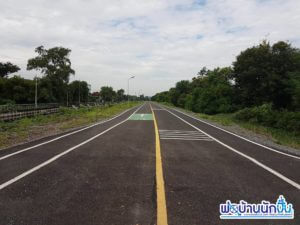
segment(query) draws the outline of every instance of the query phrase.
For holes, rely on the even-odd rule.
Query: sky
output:
[[[72,50],[70,57],[72,66],[76,73],[70,80],[84,80],[91,84],[92,91],[99,91],[101,86],[111,86],[116,90],[122,88],[127,91],[127,81],[130,76],[135,76],[130,82],[130,94],[143,94],[151,96],[158,92],[167,90],[178,81],[192,79],[201,68],[205,66],[210,69],[217,67],[230,66],[240,52],[266,39],[273,43],[280,40],[288,41],[295,47],[300,47],[300,0],[294,0],[25,0],[2,0],[0,4],[0,62],[9,61],[18,65],[21,69],[18,74],[26,78],[33,78],[36,74],[41,76],[38,71],[26,71],[27,60],[36,56],[34,49],[42,44],[46,48],[61,46]]]

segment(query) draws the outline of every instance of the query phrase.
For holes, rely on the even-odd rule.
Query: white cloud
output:
[[[237,54],[244,49],[258,43],[266,37],[273,42],[280,40],[290,40],[294,46],[300,47],[300,0],[294,0],[183,0],[91,0],[57,0],[53,1],[29,0],[25,1],[9,0],[0,2],[0,61],[10,61],[21,66],[21,75],[30,78],[36,73],[26,71],[26,65],[28,58],[35,57],[34,48],[42,44],[47,48],[58,46],[64,46],[72,49],[71,58],[73,66],[76,71],[75,79],[87,80],[91,85],[93,90],[97,90],[103,85],[110,85],[117,89],[122,88],[126,89],[127,79],[131,74],[137,75],[134,84],[134,92],[149,95],[168,89],[181,79],[190,79],[204,66],[211,68],[218,66],[226,66],[231,64]]]

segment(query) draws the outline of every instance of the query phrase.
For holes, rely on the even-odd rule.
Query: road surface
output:
[[[300,158],[289,154],[283,154],[275,149],[270,149],[219,129],[176,110],[153,103],[145,103],[140,106],[132,108],[109,120],[72,132],[47,138],[0,151],[0,224],[32,225],[39,224],[43,225],[52,224],[64,225],[115,224],[125,225],[148,224],[175,224],[182,225],[201,224],[205,225],[228,224],[295,224],[300,224]],[[261,203],[262,199],[275,204],[279,195],[283,195],[288,203],[292,203],[295,211],[293,220],[220,220],[219,205],[229,199],[233,204],[242,200],[252,203]]]

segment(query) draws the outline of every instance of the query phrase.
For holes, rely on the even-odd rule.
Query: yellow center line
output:
[[[160,143],[158,128],[157,123],[154,112],[151,105],[150,106],[153,117],[155,130],[156,146],[156,183],[157,213],[157,225],[166,225],[168,224],[167,219],[167,213],[166,202],[165,191],[163,175],[162,160],[161,154]]]

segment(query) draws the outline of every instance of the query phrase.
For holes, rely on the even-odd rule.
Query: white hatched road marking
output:
[[[199,131],[195,131],[179,130],[159,130],[160,139],[167,140],[189,140],[208,141],[212,141],[214,140],[205,134]]]

